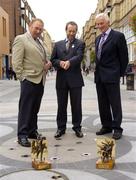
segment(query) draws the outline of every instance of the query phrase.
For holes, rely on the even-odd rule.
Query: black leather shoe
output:
[[[120,139],[122,136],[122,131],[117,131],[115,130],[113,134],[112,138],[116,140]]]
[[[112,131],[112,129],[101,128],[100,130],[96,132],[96,135],[103,135],[109,133],[113,132]]]
[[[43,134],[39,134],[37,131],[34,133],[29,135],[28,138],[31,139],[39,139],[42,135]]]
[[[83,134],[81,130],[75,130],[75,134],[77,137],[82,138],[83,136]]]
[[[31,144],[26,137],[21,137],[23,138],[18,138],[18,143],[22,146],[26,147],[30,147],[31,145]]]
[[[58,138],[65,134],[65,130],[59,130],[59,128],[54,136],[56,138]]]

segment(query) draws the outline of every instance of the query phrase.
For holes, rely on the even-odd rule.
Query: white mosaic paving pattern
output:
[[[13,133],[13,128],[12,128],[8,126],[0,125],[0,137],[2,137],[11,133],[12,131]]]
[[[3,180],[17,180],[21,178],[22,179],[29,180],[33,179],[34,180],[49,180],[53,179],[52,176],[56,176],[61,174],[61,173],[65,175],[69,180],[76,180],[74,179],[81,180],[92,180],[90,179],[95,180],[107,180],[107,179],[100,177],[100,176],[85,172],[81,171],[72,170],[58,169],[54,169],[54,173],[53,170],[49,171],[33,171],[35,170],[24,171],[16,172],[5,176],[0,179]],[[65,178],[57,178],[60,180],[65,180]]]

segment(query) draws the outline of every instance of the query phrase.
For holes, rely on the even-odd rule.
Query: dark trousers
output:
[[[82,107],[81,103],[82,93],[82,88],[80,87],[76,88],[71,88],[57,89],[57,98],[58,106],[57,119],[57,123],[58,129],[63,130],[67,129],[66,128],[67,118],[67,111],[68,97],[68,93],[70,96],[70,102],[71,106],[72,118],[73,130],[79,129],[78,130],[82,129],[81,128],[82,114]]]
[[[33,133],[37,130],[37,117],[40,107],[41,101],[43,94],[44,88],[42,82],[42,81],[38,84],[33,83],[27,80],[25,80],[21,82],[21,90],[19,104],[18,124],[18,137],[26,137]]]
[[[100,83],[96,83],[96,87],[98,99],[98,102],[100,117],[102,125],[102,127],[113,129],[115,129],[122,130],[121,126],[122,118],[122,110],[121,103],[120,88],[120,84],[118,83],[104,83],[98,82]]]

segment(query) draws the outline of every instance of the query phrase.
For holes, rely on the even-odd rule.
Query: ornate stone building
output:
[[[95,20],[94,22],[95,16],[99,13],[104,12],[108,13],[108,14],[110,18],[110,23],[112,28],[124,33],[126,38],[129,52],[129,59],[130,63],[135,63],[136,59],[136,48],[135,41],[136,43],[136,38],[134,34],[130,25],[130,20],[132,16],[132,15],[136,14],[136,0],[98,0],[97,8],[96,9],[94,13],[92,13],[89,19],[86,23],[83,29],[83,34],[82,36],[85,42],[86,46],[86,52],[94,50],[94,45],[96,36],[100,33],[99,32],[95,27]]]
[[[49,60],[52,52],[53,45],[52,44],[52,40],[48,32],[46,31],[48,30],[44,30],[43,32],[44,46],[46,50],[48,58]]]

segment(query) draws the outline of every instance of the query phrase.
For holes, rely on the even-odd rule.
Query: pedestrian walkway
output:
[[[115,160],[116,164],[113,170],[100,170],[95,168],[98,157],[95,139],[98,138],[95,133],[100,127],[100,122],[97,104],[97,98],[95,89],[95,85],[93,82],[93,75],[92,73],[85,77],[85,86],[83,89],[83,99],[82,103],[83,109],[83,128],[84,138],[77,138],[72,130],[71,119],[70,106],[68,106],[68,122],[66,134],[59,140],[54,139],[54,134],[56,131],[56,120],[57,104],[55,88],[55,74],[47,76],[44,95],[41,106],[38,124],[40,134],[41,133],[48,139],[48,160],[50,160],[52,164],[52,169],[48,171],[45,170],[39,171],[34,170],[31,165],[31,149],[29,148],[21,147],[17,142],[16,132],[18,108],[19,90],[19,81],[7,80],[0,81],[0,180],[11,180],[9,179],[17,180],[29,179],[40,180],[49,180],[53,179],[66,180],[128,180],[136,180],[136,108],[136,91],[126,91],[126,85],[121,85],[122,102],[123,110],[123,121],[122,126],[124,130],[122,139],[116,141],[116,158]],[[112,137],[112,134],[108,134],[107,137]]]

